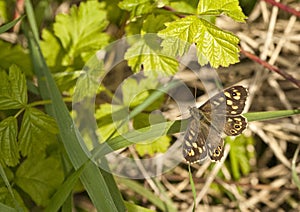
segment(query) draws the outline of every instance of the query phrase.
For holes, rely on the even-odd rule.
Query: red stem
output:
[[[286,5],[280,3],[273,0],[264,0],[264,1],[273,5],[285,11],[294,15],[298,17],[300,17],[300,11],[298,11]]]
[[[300,81],[294,78],[294,77],[280,69],[276,67],[271,65],[265,61],[260,59],[260,58],[255,55],[254,55],[251,53],[246,51],[241,48],[240,47],[241,53],[242,53],[249,58],[254,61],[260,64],[264,67],[272,71],[277,73],[287,80],[288,80],[293,83],[298,87],[300,88]]]

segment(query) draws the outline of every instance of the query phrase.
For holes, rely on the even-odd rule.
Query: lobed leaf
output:
[[[47,61],[50,61],[53,65],[54,61],[60,62],[62,66],[74,65],[79,67],[97,52],[96,51],[107,45],[109,37],[107,34],[102,32],[107,26],[108,22],[106,19],[106,12],[103,8],[103,4],[96,1],[89,1],[85,2],[82,2],[79,7],[73,6],[70,11],[70,14],[60,14],[56,16],[56,21],[53,26],[54,30],[54,35],[49,34],[49,32],[43,32],[43,38],[44,40],[41,45]],[[56,49],[53,53],[51,48],[48,47],[53,45]],[[59,43],[61,47],[58,46]]]
[[[177,43],[195,43],[196,45],[198,56],[198,61],[201,65],[205,65],[209,61],[212,67],[217,68],[221,65],[226,67],[239,61],[239,57],[238,55],[239,49],[237,45],[239,41],[238,37],[231,33],[222,30],[205,20],[196,16],[189,16],[173,22],[167,24],[167,28],[159,32],[159,36],[168,39],[173,40],[169,45],[174,45],[174,40],[181,40],[183,41],[177,41]],[[178,45],[178,50],[176,51],[181,54],[185,53],[187,49],[187,44],[183,45]],[[168,44],[164,44],[165,47]]]
[[[11,194],[7,188],[7,187],[2,186],[1,188],[0,186],[0,211],[6,212],[10,212],[10,211],[14,212],[18,212],[22,210],[24,211],[28,211],[22,198],[18,191],[14,189],[12,189],[13,197]],[[17,207],[16,205],[16,201],[18,205]]]
[[[17,65],[18,67],[22,67],[22,69],[26,75],[28,75],[32,76],[32,66],[29,55],[28,54],[21,46],[17,44],[13,45],[10,43],[0,40],[0,47],[1,51],[0,58],[1,63],[0,64],[0,68],[5,69],[9,69],[12,65],[13,64]]]
[[[234,20],[240,22],[245,22],[245,18],[247,18],[242,11],[241,7],[239,5],[239,1],[237,0],[221,0],[217,1],[209,0],[200,0],[197,9],[198,14],[201,15],[212,15],[217,16],[223,14],[224,14],[230,17]]]
[[[143,68],[145,75],[157,77],[157,76],[162,75],[168,76],[176,73],[178,69],[178,61],[170,55],[167,55],[163,53],[159,46],[159,43],[151,36],[139,40],[130,47],[127,51],[125,55],[125,59],[128,60],[128,65],[131,66],[134,72],[138,72]]]
[[[0,84],[2,85],[0,88],[0,110],[4,110],[15,109],[23,108],[26,105],[27,101],[27,89],[25,75],[21,73],[20,69],[15,65],[12,65],[9,70],[9,75],[7,76],[6,72],[2,71],[0,71]]]
[[[16,166],[19,162],[19,158],[20,158],[18,146],[17,141],[17,131],[18,133],[17,119],[14,117],[9,117],[0,122],[0,160],[4,161],[4,163],[8,166]]]
[[[53,118],[39,110],[34,108],[27,108],[23,117],[23,118],[19,135],[19,140],[20,144],[19,148],[23,156],[29,156],[43,152],[48,145],[55,140],[55,135],[59,132],[55,121]]]
[[[16,171],[15,183],[25,192],[30,195],[30,196],[36,204],[42,206],[46,206],[50,198],[53,193],[58,187],[62,182],[64,178],[62,169],[61,164],[59,159],[55,157],[42,158],[38,157],[30,157],[25,160]]]
[[[138,0],[140,1],[132,0],[122,0],[118,5],[120,8],[125,10],[130,11],[130,13],[131,19],[137,16],[139,16],[145,14],[151,13],[155,7],[156,6],[153,1],[145,0]]]

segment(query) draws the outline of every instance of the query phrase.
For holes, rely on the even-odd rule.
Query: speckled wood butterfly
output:
[[[229,136],[235,136],[241,134],[247,125],[247,119],[241,115],[244,108],[248,93],[247,89],[242,86],[235,86],[228,88],[212,97],[199,108],[191,107],[190,110],[191,118],[184,137],[183,152],[184,157],[189,164],[203,161],[209,156],[214,161],[219,161],[223,155],[223,148],[224,142],[221,136],[223,132]]]

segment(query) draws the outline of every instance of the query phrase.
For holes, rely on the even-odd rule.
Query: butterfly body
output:
[[[213,161],[217,161],[221,159],[223,155],[223,144],[224,142],[221,136],[223,132],[229,136],[235,136],[241,134],[247,125],[247,121],[241,114],[245,106],[246,99],[248,95],[247,89],[242,86],[235,86],[228,88],[212,97],[199,108],[193,107],[189,109],[191,116],[187,130],[184,136],[183,150],[183,154],[186,160],[190,164],[203,161],[209,156]]]

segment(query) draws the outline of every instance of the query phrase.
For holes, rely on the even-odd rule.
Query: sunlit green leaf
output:
[[[53,26],[55,38],[48,32],[44,32],[43,35],[42,49],[46,56],[46,60],[54,65],[54,61],[59,62],[61,61],[61,66],[73,65],[77,67],[82,66],[84,61],[85,62],[99,50],[106,45],[107,45],[109,37],[103,30],[107,27],[106,12],[103,8],[103,4],[96,1],[88,1],[86,2],[82,2],[79,7],[75,6],[72,7],[69,14],[60,14],[56,16],[56,20]],[[53,49],[48,47],[53,45],[55,52],[51,52]],[[62,44],[60,48],[58,44]]]
[[[230,17],[236,21],[242,22],[246,22],[245,21],[246,16],[243,13],[238,0],[223,0],[219,1],[209,0],[200,0],[198,6],[198,14],[201,15],[213,15],[217,16],[223,14],[224,14]]]
[[[233,64],[239,61],[239,54],[238,56],[239,49],[237,45],[239,41],[238,37],[233,34],[229,32],[223,31],[207,21],[196,16],[189,16],[173,22],[167,24],[167,28],[159,32],[159,36],[169,39],[171,38],[176,39],[182,40],[183,44],[186,42],[191,44],[195,42],[197,50],[198,61],[201,65],[205,65],[209,61],[212,67],[218,68],[220,66],[228,67],[231,64]],[[178,48],[184,49],[186,48],[185,44],[183,47],[179,45]],[[182,49],[180,52],[181,53],[185,52]],[[170,45],[174,45],[173,41]],[[165,46],[168,44],[164,44]]]
[[[74,103],[82,101],[84,98],[89,97],[93,97],[95,96],[100,85],[99,86],[99,81],[100,77],[104,77],[103,63],[100,61],[95,57],[93,57],[89,62],[89,67],[85,67],[86,69],[81,72],[81,76],[78,78],[75,89],[75,94],[73,98]]]
[[[175,58],[170,56],[163,53],[157,41],[157,37],[156,39],[152,36],[148,36],[139,40],[131,46],[128,50],[125,55],[125,59],[128,60],[128,65],[131,66],[134,72],[138,72],[144,70],[145,75],[149,76],[153,76],[155,77],[161,75],[166,75],[164,76],[172,75],[178,71],[178,62]]]
[[[150,13],[156,6],[154,3],[154,1],[144,0],[138,0],[140,1],[132,0],[122,0],[118,5],[120,8],[131,12],[131,18],[144,14]]]
[[[135,148],[140,156],[143,156],[147,154],[151,156],[152,156],[156,153],[162,153],[166,152],[169,146],[172,139],[168,136],[164,135],[160,136],[155,139],[147,140],[146,136],[142,141],[135,145]],[[134,128],[137,129],[149,126],[154,124],[161,123],[166,121],[162,114],[156,113],[150,114],[140,113],[134,118],[133,123]]]
[[[96,110],[96,114],[95,115],[97,120],[98,126],[99,127],[97,131],[99,136],[100,136],[100,141],[104,141],[113,134],[113,138],[114,137],[127,131],[128,131],[128,125],[125,124],[127,123],[123,123],[124,118],[128,116],[128,112],[125,107],[124,111],[124,106],[120,105],[102,104],[99,109]]]
[[[170,142],[173,140],[168,136],[163,136],[153,141],[149,141],[139,142],[139,144],[136,144],[135,147],[136,150],[140,156],[148,155],[152,156],[156,153],[165,153],[170,145]]]
[[[149,96],[152,92],[158,88],[159,84],[158,80],[155,78],[147,77],[149,78],[141,79],[138,83],[137,79],[129,78],[123,81],[122,87],[123,99],[123,105],[127,105],[131,108],[133,108],[137,106],[142,104]],[[151,111],[158,108],[162,102],[164,98],[162,95],[161,98],[158,99],[146,108],[144,109],[147,111]]]
[[[156,16],[153,14],[149,15],[148,15],[146,19],[144,21],[142,29],[143,33],[155,33],[164,28],[165,28],[165,24],[164,23],[172,21],[174,19],[170,16],[162,15],[158,15]]]

